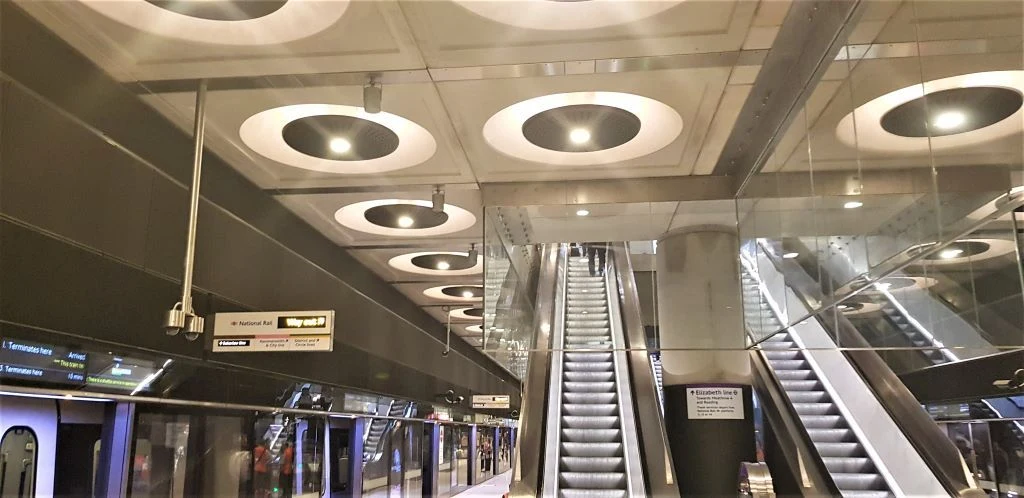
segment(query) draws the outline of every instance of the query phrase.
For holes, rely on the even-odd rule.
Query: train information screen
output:
[[[0,377],[12,379],[22,379],[30,381],[80,385],[86,383],[86,370],[88,355],[83,351],[66,347],[38,343],[13,339],[0,339]]]
[[[109,354],[100,354],[94,353],[89,356],[87,383],[88,387],[103,388],[117,390],[134,391],[141,387],[143,391],[147,386],[150,376],[154,375],[157,369],[153,362],[141,359]]]

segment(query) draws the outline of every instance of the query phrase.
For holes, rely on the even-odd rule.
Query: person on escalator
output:
[[[303,386],[301,389],[300,394],[296,402],[296,408],[303,409],[313,409],[314,401],[312,394],[311,395],[309,386]]]
[[[606,260],[606,249],[604,244],[588,243],[586,246],[589,272],[591,276],[604,276],[604,272]]]

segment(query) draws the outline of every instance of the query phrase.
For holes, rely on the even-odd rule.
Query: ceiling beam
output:
[[[793,2],[774,42],[763,63],[748,97],[736,121],[713,171],[714,175],[727,175],[736,178],[735,192],[739,192],[752,174],[757,172],[770,156],[776,145],[844,44],[862,9],[863,2],[859,0],[809,0]]]
[[[910,194],[944,193],[965,192],[979,193],[1005,191],[1012,183],[1010,171],[1007,167],[966,165],[933,169],[929,167],[873,170],[786,172],[756,175],[748,181],[743,198],[798,198],[803,197]],[[542,206],[658,202],[727,200],[735,198],[736,176],[679,176],[635,179],[492,183],[481,184],[481,193],[485,207],[506,206]]]

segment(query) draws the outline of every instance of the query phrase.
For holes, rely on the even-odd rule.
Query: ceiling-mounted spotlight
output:
[[[363,105],[365,112],[372,114],[380,113],[382,109],[382,85],[372,79],[363,87]]]
[[[475,243],[471,243],[469,252],[467,253],[467,257],[471,263],[475,265],[475,263],[478,257],[478,252],[476,248]]]
[[[436,213],[441,213],[444,211],[445,201],[445,193],[439,184],[437,187],[436,185],[432,197],[432,211]]]

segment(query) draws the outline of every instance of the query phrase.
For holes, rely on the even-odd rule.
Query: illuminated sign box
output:
[[[245,312],[237,313],[218,313],[214,317],[212,352],[272,352],[301,351],[333,351],[334,310],[320,311]]]
[[[472,408],[477,409],[510,409],[510,395],[472,395]]]

